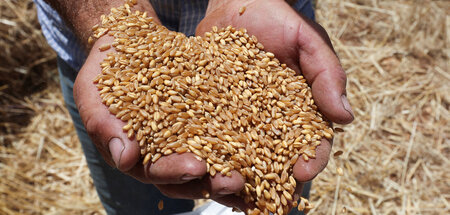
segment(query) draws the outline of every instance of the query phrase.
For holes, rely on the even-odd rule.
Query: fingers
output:
[[[182,183],[203,177],[206,173],[206,161],[197,159],[192,153],[184,153],[182,154],[172,154],[168,156],[164,156],[154,163],[149,165],[147,173],[149,178],[152,178],[153,183],[167,184],[174,183]]]
[[[331,121],[341,124],[346,124],[351,122],[354,118],[353,112],[346,96],[346,75],[334,51],[331,46],[331,43],[324,29],[317,24],[304,18],[300,23],[297,35],[297,42],[299,49],[299,60],[302,73],[311,85],[313,96],[321,112]]]
[[[93,49],[79,73],[74,85],[74,97],[81,117],[85,125],[87,131],[106,161],[116,167],[121,171],[125,171],[134,166],[139,159],[139,147],[136,141],[129,139],[122,129],[125,123],[118,119],[108,111],[107,107],[103,104],[93,80],[101,71],[99,64],[106,56],[106,52],[99,52],[98,47],[103,44],[111,43],[113,38],[105,37],[101,37],[94,45]]]
[[[211,194],[212,197],[221,197],[226,195],[238,193],[240,191],[244,188],[244,184],[245,182],[243,177],[236,171],[232,171],[232,177],[224,176],[221,174],[216,174],[215,176],[211,177],[210,178],[210,185],[209,187]]]
[[[316,149],[316,154],[315,158],[310,158],[306,161],[300,157],[296,163],[293,168],[293,174],[295,179],[300,182],[305,182],[309,181],[313,179],[325,168],[327,164],[329,159],[329,155],[331,151],[331,143],[328,139],[323,138],[320,145]]]
[[[204,160],[199,160],[191,153],[185,153],[181,154],[173,154],[159,158],[155,163],[148,162],[145,166],[140,163],[126,173],[145,183],[162,184],[178,184],[185,183],[197,179],[201,179],[206,173],[206,164]]]
[[[193,199],[206,198],[210,198],[215,200],[226,205],[231,206],[243,205],[245,204],[242,199],[238,198],[235,194],[240,192],[243,188],[245,183],[243,177],[236,171],[232,171],[232,177],[224,176],[218,174],[213,177],[209,175],[207,175],[201,179],[194,180],[181,184],[160,184],[156,185],[161,192],[170,197],[174,198]]]

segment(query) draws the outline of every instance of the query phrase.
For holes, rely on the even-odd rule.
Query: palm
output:
[[[210,31],[212,26],[216,25],[220,27],[225,27],[228,25],[238,28],[245,28],[250,35],[255,35],[261,43],[265,46],[265,50],[274,53],[278,59],[298,72],[299,70],[298,59],[297,35],[300,22],[300,18],[297,13],[282,1],[269,1],[262,4],[254,1],[246,6],[245,12],[241,15],[238,14],[239,7],[219,10],[210,13],[197,27],[197,35],[203,35],[205,32]],[[234,5],[230,5],[232,8]]]
[[[212,26],[224,27],[231,25],[236,28],[245,28],[250,35],[255,35],[260,43],[264,45],[266,51],[273,52],[279,60],[300,73],[298,38],[299,29],[303,23],[306,23],[290,6],[283,1],[266,1],[262,3],[258,1],[253,1],[246,5],[246,10],[241,16],[238,11],[242,4],[228,4],[224,7],[220,7],[216,10],[210,11],[200,23],[197,28],[197,35],[202,35],[206,32],[211,30]],[[304,161],[298,162],[302,168],[294,168],[294,173],[300,181],[306,181],[312,179],[325,166],[328,159],[328,152],[332,146],[325,139],[326,144],[322,144],[323,146],[318,148],[318,155],[324,154],[323,159],[317,159],[317,162],[311,162],[307,165],[304,164]]]

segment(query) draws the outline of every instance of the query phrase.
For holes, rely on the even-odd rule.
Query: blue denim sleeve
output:
[[[72,30],[68,28],[64,22],[55,10],[43,0],[34,0],[37,9],[38,19],[41,25],[42,32],[48,43],[55,51],[59,57],[72,67],[76,72],[80,69],[84,62],[86,58],[85,54]]]

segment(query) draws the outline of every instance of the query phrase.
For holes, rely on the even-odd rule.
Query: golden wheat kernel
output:
[[[158,210],[161,210],[159,211],[163,210],[164,204],[163,205],[163,200],[160,200],[158,203]]]
[[[262,193],[261,187],[258,185],[256,185],[256,196],[259,197],[261,196],[261,191]]]
[[[227,174],[231,172],[228,172],[232,169],[229,167],[225,167],[221,172],[222,175],[230,176]]]
[[[333,155],[333,157],[338,157],[343,154],[343,151],[341,150],[336,151]]]
[[[174,152],[170,149],[163,148],[162,153],[164,153],[162,154],[166,156],[171,154]]]
[[[330,132],[324,131],[323,132],[324,137],[328,138],[326,139],[331,139],[332,138],[332,134],[328,133]]]
[[[335,127],[334,130],[336,132],[344,132],[344,129],[337,127]]]
[[[265,205],[268,210],[273,213],[277,212],[276,211],[276,207],[275,203],[269,203]]]
[[[147,153],[144,158],[142,163],[144,164],[142,165],[146,165],[150,160],[152,155],[151,153]]]
[[[104,44],[98,47],[100,48],[97,48],[101,51],[105,51],[109,49],[110,49],[111,45],[109,44]]]
[[[210,196],[209,192],[206,190],[202,190],[201,192],[203,197],[205,198],[209,198]]]
[[[244,6],[240,8],[239,11],[239,15],[243,15],[244,11],[245,13],[246,7]]]
[[[130,140],[133,136],[134,134],[134,132],[131,128],[130,130],[128,130],[127,136]]]

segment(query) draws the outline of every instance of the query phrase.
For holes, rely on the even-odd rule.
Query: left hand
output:
[[[196,28],[196,35],[203,36],[205,32],[211,31],[212,26],[225,27],[230,25],[236,28],[246,28],[249,35],[255,35],[264,46],[266,51],[272,52],[281,62],[286,64],[298,73],[302,73],[307,80],[312,89],[313,97],[321,112],[325,117],[333,122],[344,124],[350,123],[354,118],[352,110],[346,97],[346,75],[334,51],[326,31],[318,24],[299,14],[294,10],[283,0],[231,0],[227,1],[219,0],[210,0],[205,17]],[[327,166],[332,143],[324,138],[321,145],[316,150],[316,158],[306,161],[299,159],[293,168],[294,176],[300,183],[296,191],[301,192],[302,183],[311,180]],[[242,202],[233,198],[215,200],[230,206],[238,207],[244,210]],[[241,16],[239,13],[239,9],[245,6],[246,10]]]

